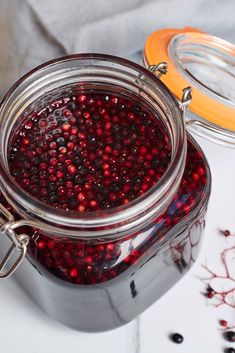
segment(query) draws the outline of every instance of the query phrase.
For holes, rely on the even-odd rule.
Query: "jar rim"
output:
[[[117,65],[124,70],[132,70],[137,73],[140,80],[148,81],[149,88],[155,90],[155,95],[162,93],[161,99],[164,99],[165,113],[171,116],[174,121],[176,131],[174,151],[172,151],[172,157],[167,169],[159,181],[159,182],[141,196],[132,201],[126,205],[116,207],[108,210],[94,211],[80,214],[76,211],[66,211],[52,207],[36,199],[24,191],[14,180],[6,166],[6,146],[1,142],[0,148],[5,151],[5,157],[3,151],[0,155],[0,185],[4,194],[10,203],[23,217],[36,218],[39,222],[48,224],[52,226],[69,227],[71,234],[71,229],[77,229],[81,227],[84,230],[88,230],[94,227],[104,227],[109,226],[108,233],[112,232],[111,228],[131,228],[147,219],[157,211],[163,208],[162,204],[169,204],[175,193],[178,188],[185,165],[186,153],[186,140],[182,112],[178,103],[167,87],[156,77],[146,69],[137,64],[125,59],[116,56],[88,53],[90,54],[77,54],[61,57],[47,62],[33,69],[16,82],[10,89],[2,100],[0,107],[0,118],[10,112],[11,106],[10,105],[12,98],[16,98],[17,92],[34,87],[37,83],[48,75],[57,68],[59,70],[63,67],[68,70],[68,64],[74,65],[82,62],[85,66],[89,63],[91,68],[95,61],[103,62],[103,64],[109,64],[109,68]],[[104,229],[100,233],[105,234]]]

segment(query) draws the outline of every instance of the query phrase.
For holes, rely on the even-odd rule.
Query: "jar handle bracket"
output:
[[[6,252],[5,256],[3,258],[0,262],[0,278],[7,278],[19,267],[23,260],[26,254],[27,250],[27,246],[29,242],[29,236],[25,234],[17,234],[14,230],[18,227],[23,225],[19,221],[19,226],[15,221],[13,215],[0,203],[0,235],[4,236],[6,235],[12,243]],[[19,253],[16,258],[8,269],[5,268],[15,250]]]
[[[183,93],[181,101],[179,101],[180,107],[183,113],[183,116],[185,122],[186,114],[186,113],[192,100],[192,89],[189,85],[188,87],[183,88]]]
[[[168,70],[168,66],[166,62],[161,62],[155,65],[150,65],[148,68],[149,71],[159,78],[163,75],[167,74]]]
[[[181,101],[177,99],[178,102],[181,109],[183,113],[183,117],[184,119],[190,103],[191,103],[192,99],[192,89],[189,85],[188,87],[183,88],[183,93]],[[148,66],[148,71],[149,71],[155,75],[156,77],[161,78],[161,76],[167,74],[168,70],[168,64],[165,62],[160,62],[160,63]]]

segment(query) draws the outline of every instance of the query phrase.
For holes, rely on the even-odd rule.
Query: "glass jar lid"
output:
[[[190,105],[190,110],[186,117],[187,124],[190,130],[214,140],[219,141],[232,147],[235,147],[235,46],[219,38],[212,36],[190,27],[187,27],[181,30],[177,29],[165,29],[152,33],[147,39],[144,50],[144,64],[148,67],[163,62],[167,63],[167,73],[161,79],[179,100],[182,95],[182,87],[191,86],[193,91],[193,99]]]

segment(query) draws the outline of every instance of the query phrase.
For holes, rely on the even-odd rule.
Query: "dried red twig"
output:
[[[206,265],[201,266],[206,270],[209,275],[206,277],[200,279],[204,281],[203,282],[207,284],[207,291],[205,295],[210,299],[214,298],[213,306],[218,307],[224,304],[229,306],[235,309],[235,270],[233,274],[230,267],[235,267],[235,246],[231,247],[223,250],[221,254],[221,261],[223,268],[224,274],[219,274],[213,271]],[[228,259],[233,260],[229,267]],[[222,290],[218,287],[227,287]]]
[[[220,259],[222,266],[220,273],[217,273],[207,266],[207,264],[202,266],[205,270],[207,272],[208,276],[200,279],[207,285],[206,293],[203,293],[206,297],[210,299],[211,304],[218,307],[225,305],[233,309],[235,308],[235,245],[233,245],[228,248],[226,248],[221,252]],[[222,319],[219,322],[221,330],[228,330],[235,329],[235,325],[230,325],[226,320]],[[219,232],[226,238],[235,237],[235,233],[231,233],[231,231],[227,229],[221,230],[220,228]]]

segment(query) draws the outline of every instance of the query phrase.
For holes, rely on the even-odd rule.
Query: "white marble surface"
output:
[[[202,250],[199,258],[191,271],[173,288],[163,297],[136,320],[125,327],[109,332],[96,334],[85,334],[76,332],[63,326],[49,318],[34,305],[13,279],[0,280],[0,351],[6,353],[49,353],[53,352],[60,353],[67,351],[71,353],[107,353],[178,353],[193,353],[206,352],[221,353],[224,348],[229,346],[222,336],[218,322],[223,317],[231,323],[235,325],[235,309],[225,306],[215,309],[200,293],[204,288],[202,282],[196,277],[202,273],[201,265],[207,259],[209,265],[213,268],[220,268],[219,254],[222,249],[235,243],[235,238],[226,239],[218,233],[218,229],[226,227],[235,230],[235,215],[234,211],[235,189],[235,151],[198,138],[200,144],[207,156],[212,170],[213,182],[212,193],[208,211],[207,222]],[[182,333],[185,337],[183,344],[177,345],[171,342],[168,337],[170,333],[176,331]],[[232,258],[231,264],[235,262]]]

